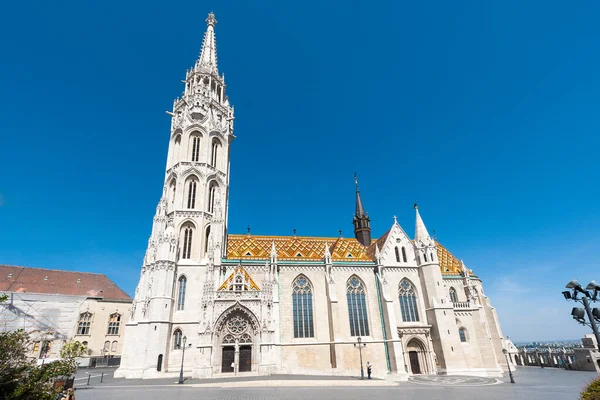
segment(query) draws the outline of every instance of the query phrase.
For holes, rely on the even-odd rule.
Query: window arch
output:
[[[403,322],[419,322],[419,315],[418,311],[416,291],[414,287],[411,282],[404,278],[399,285],[399,296],[400,306]]]
[[[466,329],[461,327],[460,329],[459,327],[459,333],[460,341],[463,342],[467,342],[467,338]]]
[[[176,350],[181,349],[182,345],[182,332],[180,329],[176,329],[173,334],[173,348]]]
[[[182,243],[181,255],[182,259],[192,259],[192,245],[194,229],[193,225],[190,222],[182,227],[182,239],[181,243]]]
[[[172,179],[169,186],[169,193],[168,191],[169,201],[170,203],[174,203],[175,198],[176,194],[176,179]]]
[[[395,252],[396,262],[400,262],[400,256],[398,247],[396,245],[395,250]]]
[[[185,297],[187,281],[186,277],[182,275],[179,279],[178,282],[178,287],[177,306],[177,310],[184,310],[185,301]]]
[[[104,353],[105,352],[109,352],[110,348],[110,341],[105,341],[103,348]]]
[[[424,251],[423,254],[424,262],[428,262],[426,251]]]
[[[294,338],[305,338],[314,337],[313,315],[312,294],[312,288],[310,283],[306,277],[300,274],[293,282],[292,297],[293,308]]]
[[[121,315],[117,313],[114,313],[110,315],[109,319],[108,330],[107,334],[110,335],[117,335],[119,334],[121,318]]]
[[[111,352],[115,352],[117,351],[118,341],[113,341],[111,345]]]
[[[214,207],[215,203],[216,193],[218,189],[218,185],[216,181],[211,181],[209,185],[208,196],[208,205],[207,209],[209,213],[213,213],[214,211]]]
[[[456,303],[458,302],[458,298],[456,290],[452,287],[449,290],[450,299],[452,303]]]
[[[402,250],[402,254],[403,262],[407,263],[405,262],[407,262],[407,258],[406,251],[405,247],[402,247],[401,252]]]
[[[187,189],[187,208],[190,209],[194,209],[195,207],[196,195],[198,183],[198,179],[196,176],[192,176],[187,179],[186,183]]]
[[[204,255],[206,255],[208,251],[210,234],[211,230],[211,226],[209,224],[206,228],[204,239]]]
[[[89,335],[90,328],[91,324],[91,320],[92,314],[88,312],[83,312],[85,313],[81,313],[79,317],[77,334],[80,335]]]
[[[215,138],[214,137],[212,141],[211,154],[210,165],[216,168],[217,166],[219,153],[220,151],[221,144],[219,140]]]
[[[369,336],[369,329],[364,285],[360,279],[356,276],[351,276],[347,282],[347,297],[351,336]]]
[[[196,162],[200,161],[200,157],[201,143],[202,137],[198,132],[194,132],[191,136],[190,138],[191,152],[191,161]]]

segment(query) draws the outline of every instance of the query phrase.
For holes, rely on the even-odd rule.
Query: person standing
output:
[[[370,362],[369,361],[366,363],[367,369],[368,379],[371,379],[371,374],[372,366]]]

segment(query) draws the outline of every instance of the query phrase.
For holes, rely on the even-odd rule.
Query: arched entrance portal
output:
[[[413,374],[425,374],[429,373],[427,358],[427,353],[424,346],[420,340],[413,338],[408,343],[406,347],[406,351],[408,354],[408,362],[410,370],[409,372]]]
[[[247,314],[247,310],[241,307],[239,307],[223,318],[218,326],[218,336],[221,348],[221,373],[247,372],[251,372],[253,364],[256,363],[256,354],[253,342],[257,332],[255,328],[256,321],[253,321],[251,314]]]

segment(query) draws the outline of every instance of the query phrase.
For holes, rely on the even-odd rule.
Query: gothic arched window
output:
[[[396,262],[400,262],[400,258],[399,251],[398,247],[395,247],[395,252]]]
[[[369,336],[369,331],[366,301],[364,286],[361,280],[357,276],[352,276],[347,282],[347,297],[351,336]]]
[[[450,299],[452,303],[456,303],[458,302],[458,298],[456,290],[452,287],[451,287],[449,291]]]
[[[77,334],[80,335],[88,335],[90,330],[92,313],[87,312],[83,312],[85,313],[81,313],[79,317]]]
[[[168,192],[168,194],[170,198],[168,202],[173,203],[175,198],[176,192],[176,181],[177,180],[173,179],[170,184],[169,194]]]
[[[187,280],[185,276],[181,276],[178,281],[178,285],[177,306],[177,310],[184,310],[185,303],[185,299]]]
[[[466,331],[464,328],[460,328],[459,331],[459,335],[461,343],[462,342],[467,342]]]
[[[180,329],[176,329],[173,334],[173,348],[177,350],[182,348],[182,332]]]
[[[218,155],[220,150],[220,143],[217,139],[213,139],[212,144],[212,149],[211,154],[210,165],[216,168],[217,166],[218,159]]]
[[[423,254],[424,262],[428,262],[427,255],[425,251]]]
[[[407,257],[405,247],[402,247],[401,252],[402,250],[402,257],[404,262],[406,263],[407,261]]]
[[[108,331],[107,335],[117,335],[119,334],[121,318],[121,315],[117,313],[112,313],[109,318]]]
[[[201,136],[197,134],[196,134],[191,137],[192,138],[191,145],[191,161],[196,162],[198,162],[200,157]]]
[[[195,207],[196,193],[198,181],[196,177],[192,177],[188,179],[188,187],[187,204],[187,208],[192,209],[196,208]]]
[[[312,293],[312,288],[306,276],[300,275],[295,280],[293,284],[293,291],[292,295],[294,330],[294,338],[303,338],[314,337],[313,316]]]
[[[419,322],[419,315],[418,311],[416,291],[413,285],[407,279],[403,279],[399,285],[399,296],[400,306],[403,322]]]
[[[193,233],[194,229],[192,225],[188,224],[188,225],[184,226],[183,230],[182,253],[182,259],[190,259],[192,256],[192,245]]]
[[[205,233],[204,242],[204,255],[206,255],[208,251],[209,244],[209,240],[211,228],[210,226],[211,225],[207,226]]]
[[[209,185],[208,210],[209,213],[214,213],[215,197],[218,186],[216,182],[212,181]]]

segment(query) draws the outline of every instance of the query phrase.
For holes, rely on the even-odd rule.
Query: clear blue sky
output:
[[[370,214],[375,238],[388,230],[395,214],[407,232],[414,232],[413,201],[418,200],[426,225],[437,232],[438,239],[482,278],[487,292],[499,312],[504,332],[516,340],[578,338],[589,331],[570,320],[570,306],[559,293],[570,279],[600,279],[599,187],[600,69],[600,5],[594,2],[522,1],[483,2],[312,1],[200,2],[113,1],[7,2],[0,11],[0,177],[0,263],[105,273],[132,295],[136,284],[163,180],[170,124],[166,111],[182,90],[185,73],[198,56],[208,11],[215,11],[219,67],[225,73],[229,97],[236,108],[236,137],[231,152],[230,233],[245,233],[248,224],[256,234],[287,234],[335,236],[340,228],[351,237],[354,200],[353,172],[359,175],[364,204]]]

